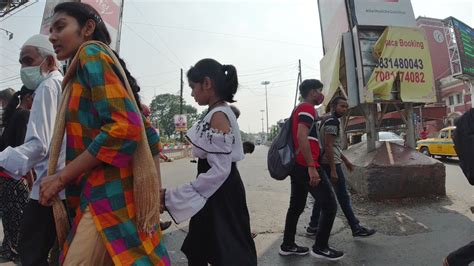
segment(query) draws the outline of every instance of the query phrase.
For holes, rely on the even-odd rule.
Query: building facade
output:
[[[428,41],[433,67],[433,71],[436,87],[438,105],[442,105],[446,106],[447,115],[442,122],[442,127],[453,125],[455,119],[459,117],[465,112],[472,108],[470,83],[453,77],[450,60],[450,54],[448,50],[449,34],[446,36],[446,30],[449,30],[442,19],[438,19],[425,17],[418,17],[416,21],[418,27],[424,30]]]

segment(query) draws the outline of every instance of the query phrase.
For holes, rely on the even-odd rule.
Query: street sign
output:
[[[174,120],[175,128],[176,132],[183,132],[187,131],[187,116],[184,114],[180,114],[182,115],[174,115]]]

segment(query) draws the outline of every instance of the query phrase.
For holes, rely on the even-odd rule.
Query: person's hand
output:
[[[336,169],[332,169],[330,173],[330,179],[333,184],[336,184],[338,180],[338,177]]]
[[[165,209],[165,195],[166,189],[160,189],[160,213],[164,213]]]
[[[39,203],[42,205],[46,206],[50,206],[51,205],[51,201],[60,191],[64,189],[66,184],[63,182],[59,174],[58,173],[53,175],[43,178],[40,185],[40,194]]]
[[[344,160],[344,163],[347,169],[351,172],[355,171],[354,170],[354,166],[350,161],[346,160],[345,162]]]
[[[308,172],[310,180],[309,181],[309,185],[313,187],[317,186],[320,182],[321,180],[316,168],[314,167],[308,167]]]

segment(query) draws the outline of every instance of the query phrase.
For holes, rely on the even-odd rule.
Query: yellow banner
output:
[[[328,50],[328,51],[320,62],[321,80],[324,85],[323,89],[323,93],[325,97],[323,104],[323,106],[327,106],[334,95],[338,90],[341,85],[339,74],[340,66],[341,48],[342,40],[341,35],[337,40],[335,46]]]
[[[392,27],[387,27],[377,42],[374,47],[374,54],[378,59],[378,63],[368,82],[365,97],[366,102],[375,102],[382,101],[399,100],[398,94],[403,102],[414,102],[431,103],[436,101],[436,96],[434,88],[432,65],[427,41],[424,32],[420,29],[414,28]],[[395,81],[400,82],[400,92],[397,92],[397,86],[393,86]]]

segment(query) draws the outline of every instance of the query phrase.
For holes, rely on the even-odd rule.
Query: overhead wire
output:
[[[157,37],[164,45],[167,50],[176,58],[181,65],[181,67],[184,67],[184,65],[180,58],[173,52],[163,38],[161,38],[161,37],[157,30],[152,26],[150,26]],[[151,25],[151,24],[141,10],[136,6],[135,1],[131,1],[132,4],[137,11],[145,21],[146,23]]]
[[[267,42],[285,44],[285,45],[296,46],[311,48],[320,48],[323,46],[319,45],[312,45],[308,44],[296,43],[291,42],[282,40],[270,39],[263,38],[252,36],[228,33],[218,32],[196,29],[187,28],[183,27],[171,26],[152,24],[136,22],[130,22],[130,21],[126,23],[140,25],[140,24],[153,26],[155,27],[159,27],[168,28],[187,31],[191,31],[205,33],[209,34],[220,35],[230,37],[242,38],[246,39],[250,39]]]
[[[134,30],[126,23],[123,23],[126,27],[138,37],[151,47],[153,49],[161,55],[165,57],[169,62],[180,68],[181,68],[179,64],[178,64],[172,60],[165,54],[159,50],[152,44],[142,36],[139,34]]]

